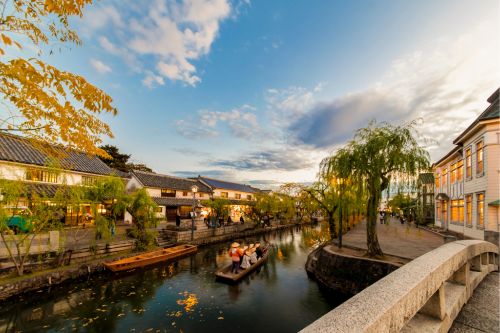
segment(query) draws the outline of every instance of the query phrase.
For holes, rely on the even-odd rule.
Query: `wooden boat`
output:
[[[187,255],[192,254],[197,252],[197,246],[193,245],[186,244],[158,250],[147,252],[136,256],[130,257],[115,261],[111,262],[104,263],[105,267],[114,272],[124,271],[146,266],[169,260],[174,259]]]
[[[240,267],[239,273],[235,274],[231,272],[232,268],[232,264],[217,272],[216,273],[216,279],[234,283],[239,281],[262,265],[262,264],[266,262],[269,254],[269,248],[266,248],[266,250],[262,257],[257,262],[246,269],[241,269]]]

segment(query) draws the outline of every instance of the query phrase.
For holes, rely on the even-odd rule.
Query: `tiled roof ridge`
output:
[[[61,150],[68,152],[72,151],[73,152],[86,155],[88,156],[97,157],[97,155],[88,154],[83,151],[79,150],[78,149],[73,147],[65,146],[62,144],[56,144],[47,142],[39,139],[26,137],[24,136],[11,133],[7,133],[3,131],[0,131],[0,135],[3,136],[8,136],[18,140],[23,141],[28,144],[38,144]]]
[[[183,180],[186,180],[197,183],[199,181],[196,179],[187,178],[175,176],[164,174],[154,172],[150,172],[137,170],[132,170],[133,173],[137,173],[136,172],[154,176],[159,176],[166,177]]]
[[[205,179],[217,181],[222,182],[238,185],[242,185],[250,187],[252,187],[253,186],[243,183],[233,182],[231,181],[223,180],[215,178],[207,177],[200,175],[200,178]]]

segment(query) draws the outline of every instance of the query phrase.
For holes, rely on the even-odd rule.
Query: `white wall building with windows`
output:
[[[499,199],[500,193],[500,129],[499,106],[499,90],[497,89],[488,99],[489,107],[462,133],[454,140],[455,148],[433,165],[435,181],[435,218],[436,224],[442,227],[462,234],[466,237],[489,240],[497,244],[500,225]]]

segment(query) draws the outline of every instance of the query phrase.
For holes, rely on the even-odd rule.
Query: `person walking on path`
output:
[[[176,215],[176,226],[179,227],[180,227],[180,225],[181,221],[179,212],[177,212]]]

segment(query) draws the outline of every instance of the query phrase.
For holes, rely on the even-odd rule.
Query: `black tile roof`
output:
[[[87,154],[70,149],[66,149],[59,147],[36,141],[29,140],[25,138],[18,136],[6,134],[0,132],[0,160],[20,163],[41,166],[47,166],[56,156],[61,168],[69,170],[93,174],[108,175],[112,174],[112,169],[109,167],[96,156],[87,155]],[[53,152],[52,157],[48,152]]]
[[[473,123],[458,136],[453,142],[455,144],[459,144],[465,135],[480,122],[488,120],[496,119],[500,118],[499,92],[500,88],[498,88],[487,100],[490,104],[476,119]]]
[[[147,172],[133,170],[132,173],[145,187],[163,188],[187,191],[191,191],[191,187],[196,184],[199,192],[210,193],[212,192],[210,188],[201,182],[197,180],[183,178],[166,175]]]
[[[420,173],[418,177],[418,181],[422,184],[433,184],[434,182],[434,174],[432,173]]]
[[[182,206],[192,206],[193,204],[193,199],[183,198],[163,197],[152,197],[153,201],[155,201],[156,204],[164,206],[173,206],[177,207]],[[196,198],[196,205],[199,201],[198,198],[197,200]]]
[[[241,184],[225,181],[200,176],[199,179],[204,182],[210,186],[214,189],[225,189],[230,190],[250,193],[254,193],[258,191],[257,189],[251,186],[247,185]]]
[[[193,202],[193,199],[183,198],[161,197],[152,197],[156,204],[164,206],[176,206],[174,207],[183,206],[192,206]],[[253,206],[257,203],[253,201],[240,200],[230,199],[229,198],[228,203],[232,205],[244,205]],[[202,205],[208,199],[200,199],[196,198],[196,204],[200,203]]]

